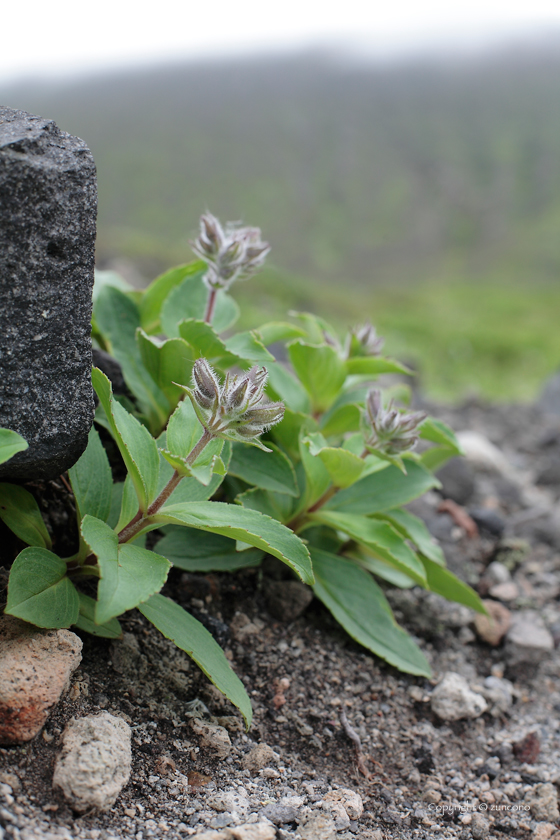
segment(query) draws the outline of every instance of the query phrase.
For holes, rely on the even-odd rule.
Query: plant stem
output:
[[[148,519],[156,514],[169,498],[180,482],[183,477],[176,469],[171,478],[155,500],[151,504],[148,508],[145,514],[138,511],[134,518],[122,529],[118,536],[120,543],[128,542],[138,534],[146,524]],[[205,429],[200,439],[195,445],[185,460],[188,465],[192,466],[205,447],[214,437],[209,431]]]
[[[217,293],[217,289],[210,289],[207,302],[206,312],[204,317],[204,321],[210,325],[213,317],[216,300]]]

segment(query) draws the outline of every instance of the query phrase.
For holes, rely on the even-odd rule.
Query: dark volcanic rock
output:
[[[90,378],[92,356],[90,330],[97,197],[95,165],[91,153],[83,141],[59,130],[55,122],[0,106],[0,390],[0,426],[15,430],[29,442],[29,448],[0,467],[0,478],[18,481],[54,477],[72,465],[84,450],[93,417],[93,395]]]

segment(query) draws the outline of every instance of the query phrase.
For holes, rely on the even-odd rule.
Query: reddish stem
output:
[[[204,317],[204,321],[209,324],[211,324],[214,312],[217,294],[217,290],[213,289],[209,292],[208,298],[205,316]]]

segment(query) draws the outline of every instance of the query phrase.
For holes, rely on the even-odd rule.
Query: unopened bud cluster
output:
[[[227,223],[223,229],[218,219],[211,214],[206,214],[200,217],[200,230],[197,239],[191,244],[195,253],[208,264],[208,269],[204,281],[209,290],[228,289],[235,280],[248,277],[255,272],[263,265],[270,248],[269,244],[261,240],[261,232],[259,228],[239,227],[233,223]]]
[[[285,408],[283,402],[269,402],[264,393],[268,375],[265,368],[254,367],[248,372],[232,376],[228,373],[223,383],[219,383],[218,378],[206,359],[202,358],[195,362],[192,375],[193,389],[182,386],[191,399],[199,420],[207,431],[214,436],[239,441],[249,441],[255,439],[282,420]]]
[[[362,327],[354,327],[351,332],[349,338],[348,356],[376,356],[380,354],[385,343],[385,339],[377,335],[375,327],[370,322],[366,322]]]
[[[392,399],[384,409],[380,391],[371,389],[367,397],[363,424],[364,440],[366,448],[393,456],[398,456],[415,448],[419,438],[419,427],[426,418],[426,413],[400,411],[395,408]]]

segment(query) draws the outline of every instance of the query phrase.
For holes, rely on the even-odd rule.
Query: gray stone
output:
[[[442,719],[451,721],[455,720],[475,718],[482,714],[487,708],[486,700],[479,694],[472,691],[464,678],[455,672],[447,672],[434,690],[431,697],[431,707],[433,712]]]
[[[276,618],[283,621],[293,621],[301,615],[313,599],[313,592],[311,588],[298,581],[265,581],[265,596],[269,612]]]
[[[542,821],[557,822],[560,816],[558,806],[558,795],[555,786],[551,783],[542,783],[534,786],[525,796],[524,803],[529,806],[532,818],[537,821]]]
[[[295,823],[298,816],[298,811],[296,808],[278,803],[269,803],[261,812],[260,816],[267,819],[276,826],[279,826],[290,823]]]
[[[336,830],[333,818],[326,814],[315,814],[305,824],[299,827],[299,832],[301,840],[335,840],[336,836]]]
[[[554,649],[554,640],[538,613],[530,610],[513,613],[512,624],[506,636],[505,653],[508,669],[513,673],[519,673],[524,670],[530,675],[538,665]]]
[[[545,412],[554,416],[560,416],[560,373],[555,373],[546,382],[537,404]]]
[[[484,681],[481,692],[488,702],[490,709],[490,713],[494,716],[498,716],[506,712],[511,708],[513,701],[513,684],[508,680],[489,675]]]
[[[96,175],[93,157],[83,141],[59,130],[53,121],[0,106],[0,356],[0,426],[15,430],[27,440],[30,447],[0,467],[0,479],[17,481],[55,477],[75,463],[87,445],[87,437],[93,418],[93,393],[90,379],[92,355],[90,328],[94,259],[96,207]]]
[[[473,467],[467,460],[461,457],[450,459],[436,474],[442,485],[441,491],[444,498],[449,498],[461,505],[467,504],[473,496],[475,489],[475,479]]]
[[[489,834],[489,823],[486,817],[479,813],[477,812],[472,814],[471,829],[473,840],[484,840]]]
[[[106,712],[102,712],[97,715],[89,715],[80,719],[72,719],[67,725],[63,734],[63,749],[57,758],[53,778],[53,787],[60,789],[72,809],[79,814],[91,810],[106,811],[114,804],[120,792],[129,780],[131,768],[131,729],[125,721]]]

